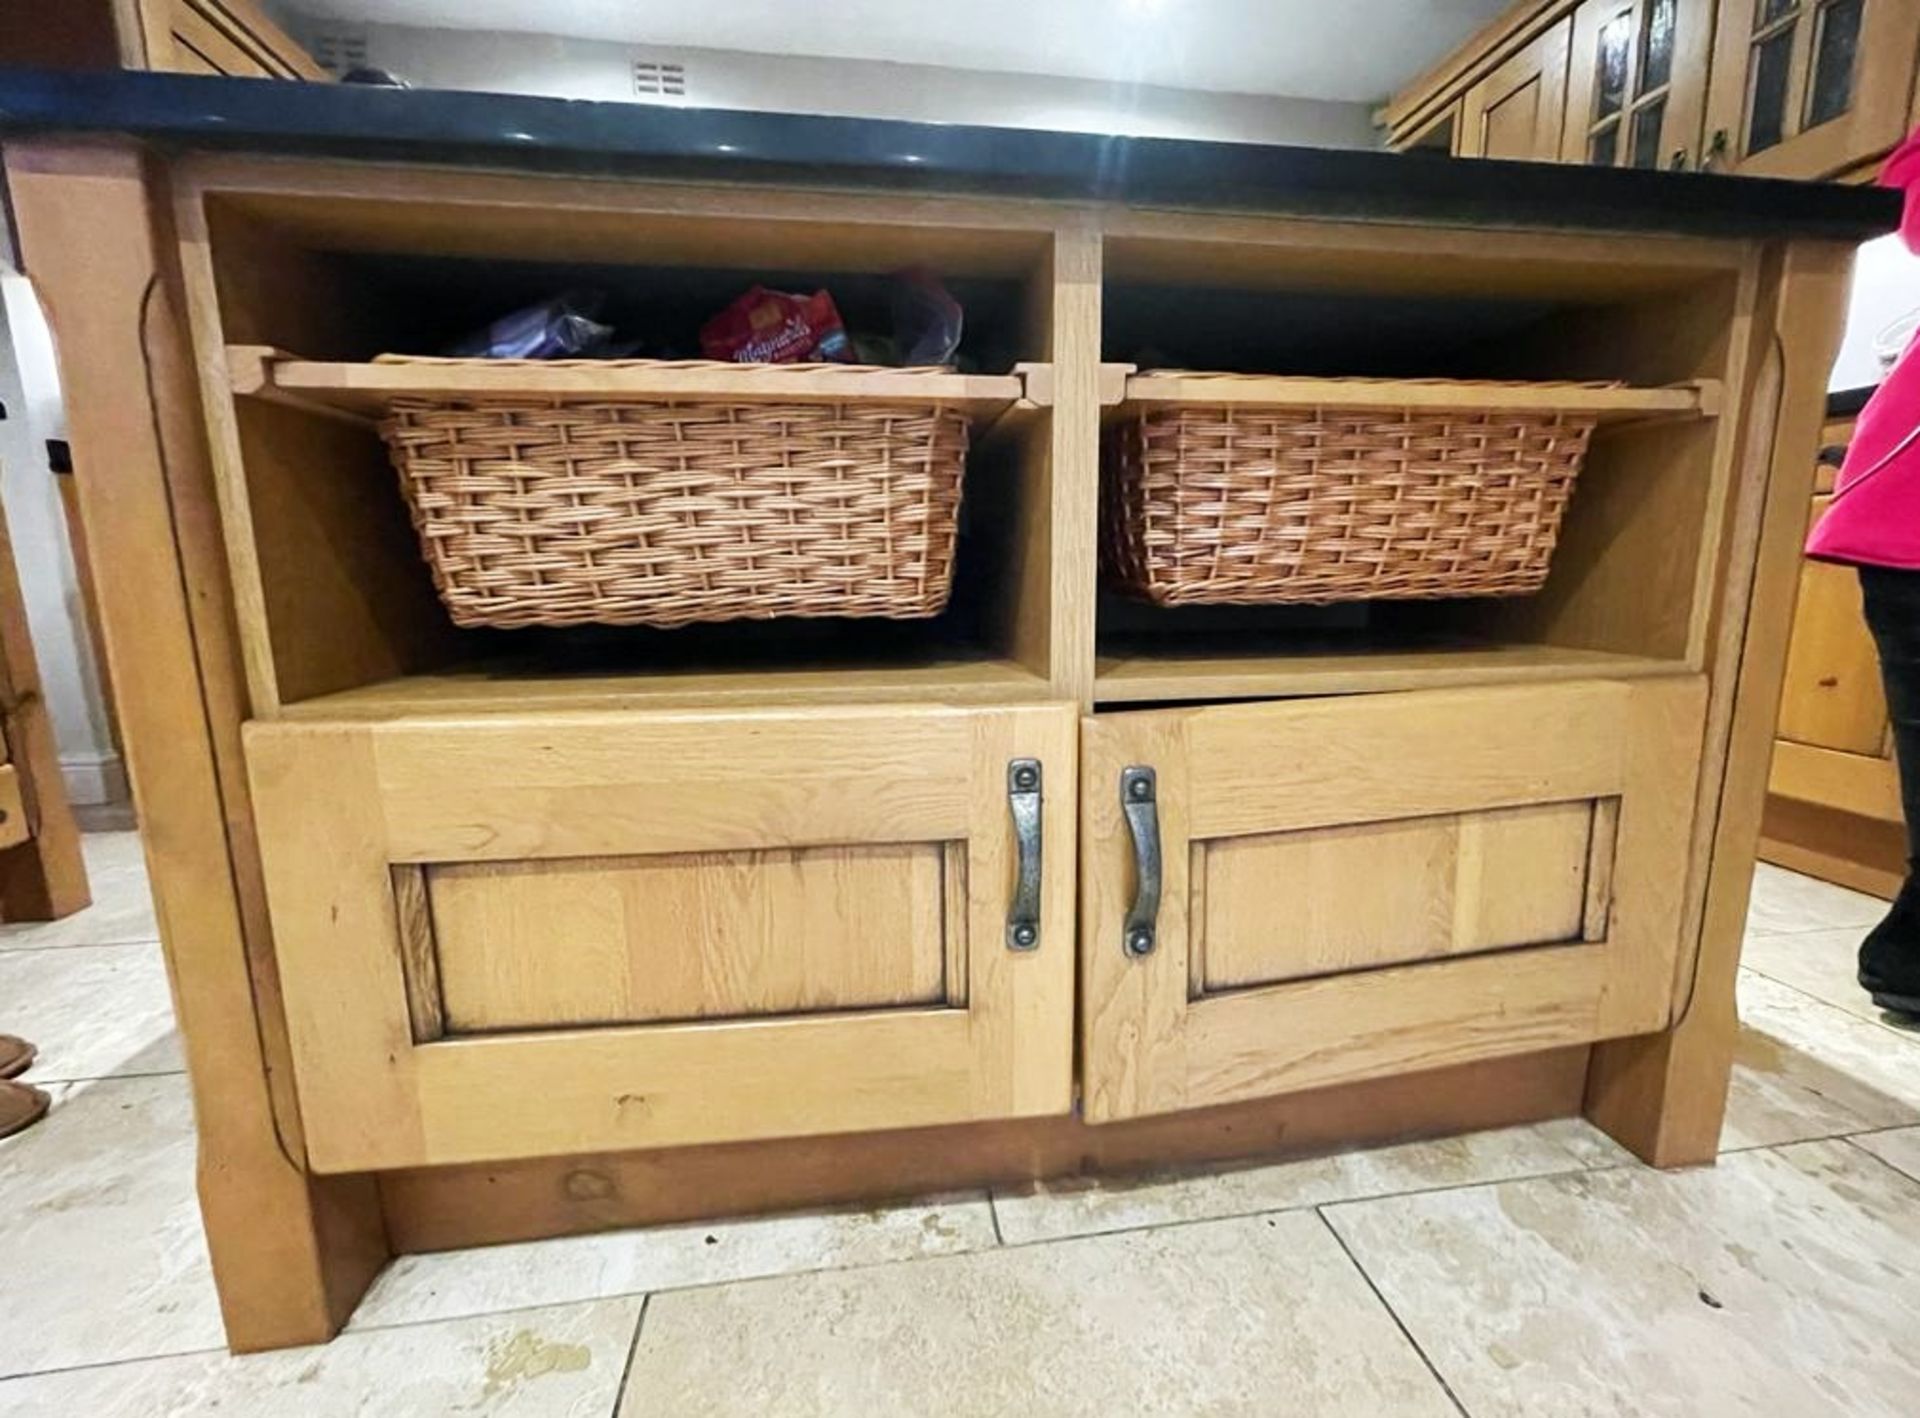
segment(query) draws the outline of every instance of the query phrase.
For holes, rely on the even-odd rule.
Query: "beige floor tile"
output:
[[[1595,1159],[1625,1160],[1625,1155],[1583,1121],[1571,1120],[1539,1127],[1521,1127],[1266,1165],[1245,1163],[1137,1178],[1071,1179],[1030,1188],[995,1192],[994,1203],[1004,1241],[1011,1245],[1166,1224],[1291,1209],[1340,1200],[1574,1170],[1593,1164]]]
[[[1735,1149],[1920,1123],[1920,1044],[1751,971],[1740,972],[1739,1003],[1743,1023],[1721,1141],[1722,1149]]]
[[[213,1348],[224,1342],[194,1191],[194,1144],[184,1076],[108,1080],[60,1087],[48,1118],[0,1146],[0,1376]]]
[[[1920,1048],[1920,1026],[1909,1018],[1882,1010],[1857,983],[1857,951],[1865,932],[1856,927],[1838,930],[1750,936],[1744,944],[1741,965],[1856,1016],[1908,1036]]]
[[[1027,1246],[865,1270],[829,1272],[656,1296],[650,1301],[626,1391],[624,1415],[759,1416],[893,1414],[1053,1418],[1063,1415],[1337,1415],[1453,1418],[1442,1391],[1315,1214],[1298,1212]]]
[[[509,1307],[591,1299],[819,1269],[870,1265],[994,1246],[991,1209],[981,1193],[908,1205],[828,1211],[650,1228],[400,1258],[382,1274],[351,1322],[356,1328],[478,1314]]]
[[[1920,1126],[1853,1136],[1849,1141],[1916,1180],[1920,1182]]]
[[[157,940],[159,934],[138,834],[134,832],[86,834],[82,841],[93,905],[59,921],[0,926],[0,950],[80,945],[118,944]]]
[[[42,1418],[53,1413],[82,1418],[228,1418],[437,1418],[441,1415],[484,1413],[493,1418],[605,1418],[612,1413],[640,1306],[638,1298],[511,1313],[468,1320],[344,1336],[329,1345],[235,1358],[222,1353],[198,1354],[0,1382],[0,1418]]]
[[[0,1030],[26,1036],[38,1046],[39,1054],[27,1080],[34,1083],[124,1075],[180,1072],[183,1063],[159,945],[150,943],[58,949],[0,951]]]
[[[1920,1245],[1920,1186],[1838,1140],[1727,1156],[1714,1168],[1674,1173],[1621,1169],[1337,1206],[1325,1214],[1473,1418],[1684,1414],[1684,1418],[1911,1415],[1920,1385],[1920,1277],[1911,1261]]]
[[[1748,934],[1762,934],[1870,927],[1886,915],[1887,903],[1874,897],[1765,863],[1756,864],[1748,918]]]

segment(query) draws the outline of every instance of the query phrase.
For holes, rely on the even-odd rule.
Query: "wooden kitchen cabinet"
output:
[[[1158,1113],[1658,1029],[1669,1018],[1704,699],[1698,678],[1396,693],[1389,695],[1106,715],[1083,726],[1082,955],[1084,1105],[1090,1122]]]
[[[1887,898],[1897,892],[1906,874],[1907,842],[1894,751],[1876,646],[1863,618],[1858,574],[1851,567],[1808,560],[1800,571],[1760,852],[1763,859]],[[1825,464],[1818,471],[1808,524],[1818,519],[1830,501],[1835,469]],[[1842,450],[1852,434],[1852,417],[1831,420],[1823,431],[1823,446]]]
[[[1706,118],[1706,152],[1714,169],[1776,177],[1820,178],[1835,176],[1890,151],[1907,133],[1920,47],[1920,7],[1907,0],[1720,0],[1712,79]]]
[[[1845,212],[1891,215],[1880,193],[1817,191],[1815,236],[1732,204],[1700,225],[1674,179],[1567,172],[1591,230],[1516,229],[1485,166],[1434,164],[1435,183],[1480,183],[1482,207],[1300,209],[1199,211],[1160,200],[987,194],[871,175],[822,195],[787,179],[701,182],[643,159],[669,117],[593,109],[595,142],[623,133],[619,170],[591,177],[258,154],[126,142],[9,136],[5,166],[25,264],[55,312],[88,536],[196,1094],[202,1207],[236,1348],[325,1339],[393,1253],[1486,1127],[1583,1113],[1660,1166],[1714,1156],[1734,1044],[1732,992],[1824,376],[1850,261]],[[634,310],[792,270],[871,320],[893,271],[924,262],[955,284],[987,392],[966,402],[970,436],[951,604],[926,618],[513,632],[457,628],[437,598],[376,420],[403,375],[449,399],[475,394],[459,367],[381,363],[477,325],[556,269],[588,269]],[[1468,384],[1484,409],[1595,420],[1543,589],[1531,597],[1311,606],[1153,606],[1102,587],[1100,441],[1133,401],[1232,402],[1217,380],[1120,368],[1152,346],[1177,370],[1261,373],[1259,404],[1429,411]],[[1558,140],[1569,28],[1461,113],[1476,141]],[[517,398],[658,399],[633,370],[481,371]],[[772,405],[809,396],[805,371],[701,371]],[[487,122],[575,123],[581,106],[504,97]],[[917,373],[881,372],[857,398],[910,403]],[[343,123],[360,107],[317,87],[298,99]]]
[[[1715,14],[1713,0],[1586,0],[1573,15],[1567,114],[1560,156],[1565,161],[1601,166],[1684,169],[1696,165]]]
[[[1566,117],[1557,148],[1534,155],[1596,165],[1678,166],[1767,177],[1826,180],[1860,172],[1884,157],[1920,120],[1920,7],[1907,0],[1540,0],[1515,6],[1397,95],[1381,111],[1391,146],[1413,146],[1443,108],[1475,92],[1528,97],[1519,83],[1562,27],[1570,25]],[[1519,155],[1518,112],[1499,132],[1511,156]],[[1456,152],[1478,155],[1476,129],[1468,127]]]
[[[319,1171],[348,1171],[1064,1113],[1071,1107],[1076,715],[1070,704],[998,709],[819,710],[253,726],[246,745],[310,1159]]]
[[[1460,128],[1453,150],[1455,156],[1521,160],[1553,160],[1558,156],[1568,91],[1568,66],[1571,23],[1564,20],[1515,53],[1469,88],[1460,105]]]
[[[254,0],[0,0],[0,63],[65,68],[127,68],[206,75],[321,81],[331,78]]]

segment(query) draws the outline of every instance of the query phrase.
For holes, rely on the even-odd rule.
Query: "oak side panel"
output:
[[[57,341],[79,476],[79,499],[98,585],[107,655],[117,692],[174,1001],[185,1045],[198,1129],[200,1198],[230,1345],[243,1351],[317,1342],[335,1333],[388,1253],[375,1191],[368,1179],[315,1180],[303,1171],[298,1113],[287,1090],[285,1038],[251,839],[238,742],[245,701],[196,389],[163,193],[132,146],[18,140],[5,148],[7,176],[25,269],[48,306]]]
[[[1853,258],[1851,247],[1801,242],[1774,253],[1764,278],[1753,333],[1757,349],[1733,406],[1742,420],[1737,495],[1726,542],[1712,660],[1716,705],[1725,681],[1734,684],[1724,730],[1711,709],[1703,764],[1704,812],[1694,851],[1702,919],[1692,951],[1684,940],[1674,1022],[1666,1031],[1596,1047],[1585,1108],[1588,1116],[1648,1162],[1664,1167],[1709,1162],[1717,1151],[1736,1039],[1735,983],[1801,560],[1800,547],[1823,413],[1826,376],[1838,341]]]

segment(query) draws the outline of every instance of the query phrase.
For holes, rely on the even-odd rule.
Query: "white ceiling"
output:
[[[475,30],[509,30],[624,42],[925,64],[964,69],[1057,75],[1187,88],[1356,101],[1381,100],[1506,6],[1509,0],[290,0],[290,7],[317,17]]]

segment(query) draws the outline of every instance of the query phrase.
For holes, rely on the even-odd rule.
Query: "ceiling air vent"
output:
[[[633,84],[635,97],[684,97],[686,93],[686,78],[684,65],[643,59],[633,61]]]
[[[320,67],[337,77],[369,64],[369,48],[367,30],[361,26],[333,21],[309,21],[302,27],[299,38]]]

